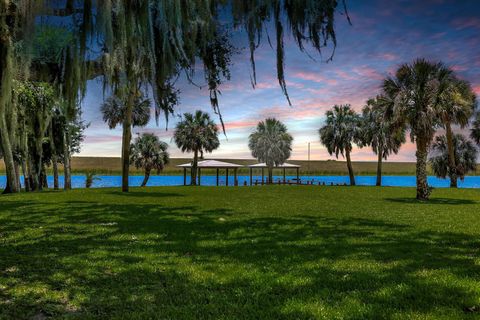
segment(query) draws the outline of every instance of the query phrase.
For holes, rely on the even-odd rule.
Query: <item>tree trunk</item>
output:
[[[7,186],[3,192],[4,194],[9,193],[15,193],[19,191],[19,187],[16,182],[15,166],[10,139],[7,126],[5,119],[5,115],[0,110],[0,132],[2,147],[3,155],[4,159],[6,176],[7,180]],[[2,109],[1,105],[0,109]]]
[[[58,168],[58,164],[57,149],[54,142],[53,131],[53,121],[52,119],[49,130],[50,144],[51,151],[52,157],[52,163],[54,182],[54,190],[59,190],[59,183]]]
[[[123,123],[122,148],[122,192],[129,192],[129,178],[130,156],[131,130],[132,128],[132,115],[135,96],[135,92],[133,90],[128,97],[127,102],[125,116]]]
[[[422,200],[428,200],[430,191],[429,190],[427,179],[427,166],[428,144],[425,139],[417,137],[416,142],[417,151],[416,152],[416,161],[417,159],[416,168],[416,173],[417,195],[417,199]]]
[[[16,183],[19,189],[21,190],[20,173],[19,165],[16,161],[14,164],[15,173],[15,177]]]
[[[355,186],[355,179],[352,164],[351,165],[350,151],[348,148],[346,151],[346,156],[348,171],[349,172],[350,184],[351,186]]]
[[[65,132],[63,137],[64,149],[64,162],[63,160],[64,166],[64,190],[71,190],[71,175],[70,156],[70,151],[69,144],[68,140],[69,140],[68,134],[69,133]]]
[[[15,168],[13,154],[12,145],[6,120],[7,104],[10,103],[11,91],[12,73],[11,75],[12,63],[11,59],[12,47],[11,36],[9,32],[9,28],[8,26],[2,29],[2,34],[0,37],[0,133],[7,181],[7,186],[2,193],[15,193],[19,191],[19,187],[16,182]],[[7,4],[3,1],[0,1],[0,24],[4,25],[7,24],[6,19],[8,12]]]
[[[194,152],[194,156],[192,165],[191,170],[191,185],[197,185],[197,179],[198,161],[198,150],[195,150]]]
[[[455,188],[457,188],[458,184],[457,180],[458,180],[456,164],[455,155],[455,149],[453,139],[453,134],[450,122],[446,122],[445,125],[446,132],[446,136],[448,151],[448,158],[449,168],[448,172],[450,177],[450,187]]]
[[[145,169],[145,175],[143,181],[141,185],[141,187],[145,187],[149,179],[151,171],[151,169]]]
[[[381,186],[382,184],[382,173],[383,155],[383,148],[379,147],[378,151],[377,149],[378,154],[377,171],[376,186]]]
[[[22,160],[21,166],[22,168],[22,172],[24,177],[24,181],[25,191],[28,192],[30,191],[30,187],[28,173],[27,174],[26,164],[25,160]]]
[[[42,144],[43,139],[43,135],[39,135],[35,137],[36,141],[35,142],[35,155],[34,159],[35,173],[37,177],[35,177],[38,182],[38,190],[42,190],[44,186],[44,183],[42,175],[43,175],[43,142]]]
[[[44,164],[42,164],[41,175],[41,180],[40,178],[42,189],[44,188],[48,189],[48,183],[46,169]]]
[[[59,190],[59,180],[58,167],[58,163],[57,156],[56,155],[52,155],[52,163],[54,182],[54,190]]]
[[[269,165],[268,170],[268,182],[266,183],[271,184],[273,183],[273,167],[270,167]]]
[[[32,170],[31,168],[32,168],[31,158],[29,154],[27,154],[26,165],[27,163],[27,170],[28,178],[30,189],[30,191],[34,191],[34,186]]]

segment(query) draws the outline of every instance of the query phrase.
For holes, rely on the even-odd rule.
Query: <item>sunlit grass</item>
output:
[[[0,204],[0,318],[17,319],[45,316],[57,318],[191,319],[218,318],[367,319],[433,319],[472,318],[480,316],[480,191],[439,189],[428,204],[414,201],[415,190],[406,188],[275,186],[269,187],[199,187],[170,187],[135,189],[127,195],[112,189],[84,190],[1,196]]]

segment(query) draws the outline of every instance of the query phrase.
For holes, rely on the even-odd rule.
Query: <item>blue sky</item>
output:
[[[441,61],[454,69],[460,77],[470,81],[476,93],[480,95],[480,1],[472,0],[457,1],[441,0],[409,1],[346,0],[353,25],[349,25],[344,16],[338,14],[336,20],[337,46],[333,61],[326,63],[333,47],[326,47],[321,57],[312,50],[308,51],[315,61],[299,51],[290,39],[286,39],[286,64],[285,73],[289,92],[293,106],[289,106],[278,85],[275,66],[275,51],[271,49],[265,38],[256,55],[257,75],[258,86],[253,90],[250,84],[250,67],[247,49],[234,57],[231,81],[223,85],[220,104],[227,131],[225,136],[221,135],[221,148],[206,156],[213,158],[251,158],[248,146],[248,136],[254,129],[258,121],[272,116],[284,121],[294,138],[292,159],[307,159],[307,144],[311,142],[311,159],[333,159],[319,143],[318,129],[322,126],[325,112],[333,105],[349,103],[359,112],[366,100],[378,93],[382,79],[393,72],[399,64],[421,57]],[[88,92],[83,104],[84,119],[90,123],[80,156],[121,156],[121,127],[111,131],[103,122],[99,109],[103,100],[101,83],[95,80],[88,83]],[[177,113],[191,112],[197,109],[211,112],[208,91],[199,89],[180,79],[178,84],[181,94]],[[181,153],[173,143],[172,137],[176,119],[172,117],[166,131],[164,119],[157,126],[154,120],[142,129],[135,128],[134,133],[153,132],[170,145],[171,157],[191,157]],[[414,161],[414,146],[408,142],[396,156],[391,156],[390,161]],[[354,149],[352,159],[372,161],[377,160],[369,148]],[[241,48],[247,47],[246,38],[240,34],[235,45]],[[202,74],[198,74],[199,82]]]

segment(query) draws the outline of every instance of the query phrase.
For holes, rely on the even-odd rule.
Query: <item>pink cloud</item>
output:
[[[100,143],[117,142],[122,140],[122,138],[121,134],[117,136],[115,135],[110,135],[94,136],[86,135],[85,140],[86,143]]]
[[[459,72],[467,70],[468,69],[464,66],[457,65],[453,65],[452,67],[451,65],[451,69],[456,72]]]
[[[473,91],[478,95],[480,95],[480,85],[477,85],[473,87]]]
[[[276,82],[261,82],[256,84],[255,89],[260,89],[258,90],[267,89],[279,88],[278,81]]]
[[[466,28],[471,28],[480,29],[480,18],[475,17],[472,17],[468,18],[461,18],[453,20],[452,25],[458,30]]]
[[[400,58],[396,55],[391,53],[383,53],[385,54],[380,54],[379,57],[380,58],[387,61],[394,61],[399,59]]]
[[[359,75],[363,77],[366,77],[370,79],[381,80],[385,79],[384,78],[384,76],[378,72],[378,71],[368,66],[359,66],[361,67],[357,67],[353,68],[353,71]]]
[[[226,130],[230,130],[248,128],[254,127],[257,125],[258,121],[250,120],[239,120],[237,121],[225,122],[225,126]]]
[[[294,74],[294,77],[297,78],[304,80],[311,81],[319,83],[325,83],[331,85],[335,85],[339,82],[336,80],[331,78],[327,78],[324,76],[317,73],[309,72],[298,72]]]
[[[335,72],[336,76],[344,80],[357,80],[358,78],[354,76],[350,73],[344,72],[346,71],[338,70],[336,71]]]

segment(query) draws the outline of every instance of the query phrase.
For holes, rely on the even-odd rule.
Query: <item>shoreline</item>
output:
[[[72,157],[72,174],[81,175],[90,172],[94,172],[99,175],[111,175],[109,176],[121,175],[121,159],[116,157]],[[300,171],[300,176],[331,176],[329,175],[339,176],[348,175],[348,173],[345,161],[337,160],[290,160],[289,163],[296,164],[301,166]],[[383,162],[383,168],[382,175],[387,176],[404,176],[415,175],[416,166],[414,162],[387,162]],[[160,174],[152,171],[152,175],[167,176],[183,176],[183,170],[175,166],[182,164],[191,162],[191,158],[172,158],[170,162]],[[356,176],[376,176],[377,162],[373,161],[353,161],[353,168]],[[258,162],[253,159],[224,159],[219,158],[215,159],[234,163],[242,165],[250,165]],[[130,176],[139,176],[143,175],[143,170],[139,170],[132,166],[130,169]],[[249,175],[249,168],[240,168],[237,173],[240,175]],[[203,169],[201,175],[215,175],[215,170]],[[4,164],[0,159],[0,175],[5,175]],[[480,175],[480,165],[476,172],[472,172],[467,176],[475,176]],[[59,169],[60,174],[64,174],[61,165]],[[47,173],[52,174],[51,168],[47,168]],[[432,176],[432,171],[428,168],[428,174]],[[256,169],[254,173],[260,174],[260,170]],[[287,175],[289,174],[287,169]]]

